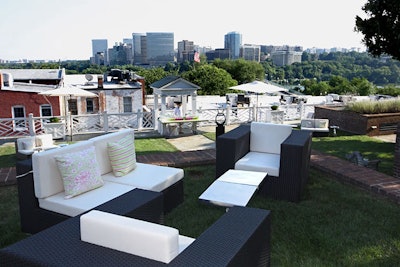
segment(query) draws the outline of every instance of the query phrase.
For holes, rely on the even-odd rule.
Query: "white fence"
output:
[[[59,117],[60,123],[57,124],[49,123],[50,117],[34,117],[31,113],[27,118],[9,119],[0,119],[0,138],[12,138],[52,132],[53,136],[58,134],[72,136],[82,134],[105,132],[114,131],[126,128],[132,128],[137,131],[150,130],[157,130],[157,122],[153,111],[147,112],[143,112],[139,110],[139,112],[114,114],[105,113],[99,114],[71,115]],[[309,113],[314,113],[314,104],[292,104],[290,105],[281,105],[278,111],[272,111],[269,105],[261,107],[252,106],[250,107],[231,107],[229,106],[222,108],[198,109],[197,113],[200,117],[206,119],[206,121],[199,122],[198,126],[205,126],[216,125],[215,119],[218,112],[223,112],[226,118],[226,125],[245,123],[252,121],[259,121],[281,123],[285,121],[294,121],[307,117]],[[50,125],[57,126],[50,129]]]

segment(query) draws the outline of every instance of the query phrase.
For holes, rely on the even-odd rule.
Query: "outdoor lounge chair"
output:
[[[296,202],[300,201],[301,195],[307,183],[309,171],[309,166],[311,150],[312,135],[310,131],[294,130],[288,125],[265,123],[257,123],[253,122],[250,124],[242,125],[218,137],[216,141],[216,179],[230,169],[239,169],[253,171],[261,171],[269,173],[261,186],[260,191],[263,195],[278,199]],[[257,154],[255,158],[250,158],[238,164],[239,161],[252,152],[254,145],[257,149],[266,145],[270,145],[274,146],[275,151],[266,157],[271,158],[271,162],[267,159],[261,161]],[[266,126],[270,129],[257,134],[261,140],[251,146],[252,135],[251,130],[253,124],[263,127]],[[284,132],[280,133],[281,129]],[[282,134],[286,135],[284,138]]]

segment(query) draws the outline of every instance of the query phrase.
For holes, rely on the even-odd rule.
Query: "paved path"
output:
[[[388,175],[386,175],[377,171],[353,164],[345,160],[329,155],[321,153],[317,151],[312,151],[311,160],[311,166],[317,169],[328,173],[338,180],[364,189],[374,193],[388,198],[396,203],[400,204],[400,180]],[[201,135],[193,135],[191,136],[167,139],[170,143],[174,145],[181,151],[177,152],[140,155],[137,156],[137,162],[148,163],[166,166],[183,167],[198,165],[215,164],[215,142],[212,141]],[[15,168],[6,168],[0,170],[0,185],[11,185],[16,183],[15,174]]]

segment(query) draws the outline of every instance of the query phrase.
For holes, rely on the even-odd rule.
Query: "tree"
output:
[[[228,72],[223,69],[217,67],[212,65],[206,64],[207,65],[202,65],[191,71],[186,72],[182,74],[183,78],[201,87],[201,90],[197,91],[199,95],[225,95],[229,88],[230,87],[237,85],[237,83],[231,76]]]
[[[398,34],[400,31],[400,0],[369,0],[362,8],[366,13],[368,17],[364,19],[356,15],[356,23],[355,30],[362,33],[364,35],[363,42],[367,47],[370,53],[375,56],[379,56],[383,54],[388,54],[400,61],[400,35]]]

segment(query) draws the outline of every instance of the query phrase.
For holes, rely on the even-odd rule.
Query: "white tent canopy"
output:
[[[230,89],[239,90],[247,92],[249,92],[261,94],[270,94],[275,93],[281,91],[288,91],[287,89],[277,86],[276,86],[272,84],[259,81],[254,81],[252,82],[231,87],[230,88]]]

